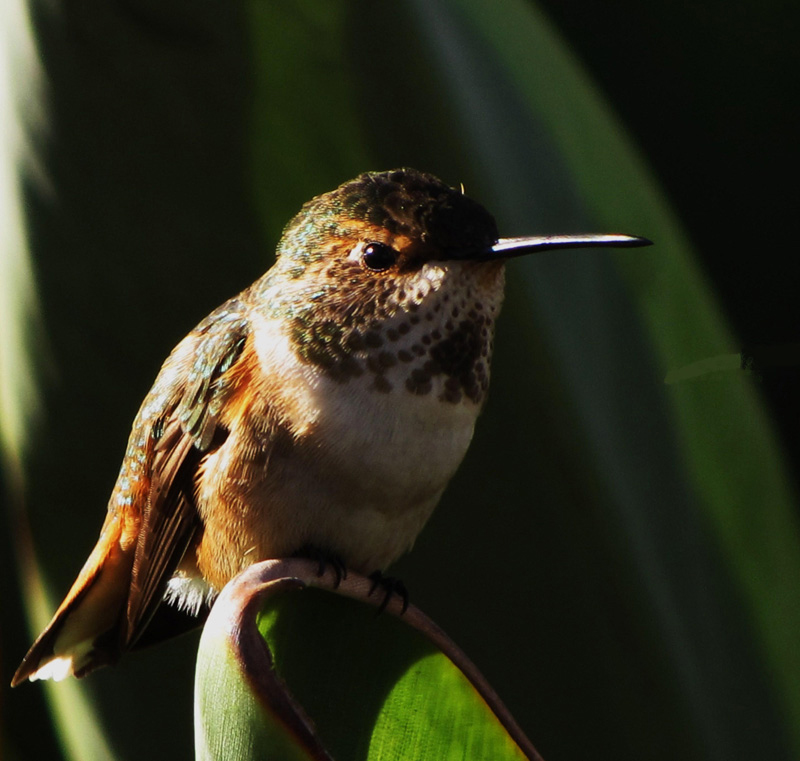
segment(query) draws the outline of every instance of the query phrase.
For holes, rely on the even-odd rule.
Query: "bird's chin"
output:
[[[493,290],[497,289],[502,291],[505,281],[505,269],[506,259],[495,259],[493,260],[473,261],[464,263],[464,267],[469,267],[474,269],[475,277],[480,288],[489,290]]]

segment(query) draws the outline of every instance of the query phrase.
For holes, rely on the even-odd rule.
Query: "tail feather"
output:
[[[58,681],[70,675],[81,677],[98,667],[115,662],[123,650],[124,612],[133,561],[133,548],[123,549],[121,541],[122,529],[116,516],[110,514],[98,542],[75,582],[51,621],[31,647],[13,677],[12,686],[16,686],[25,680],[52,679]]]

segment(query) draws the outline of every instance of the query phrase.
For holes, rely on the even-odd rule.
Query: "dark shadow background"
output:
[[[796,42],[800,13],[793,3],[702,0],[679,0],[673,3],[640,3],[633,0],[557,2],[545,0],[542,5],[564,34],[641,147],[688,232],[727,317],[745,349],[787,345],[783,366],[764,369],[760,374],[760,386],[792,462],[796,480],[800,464],[800,351],[790,346],[800,343],[796,286],[800,272],[797,243],[798,195],[800,100],[792,93],[800,70],[800,47]]]

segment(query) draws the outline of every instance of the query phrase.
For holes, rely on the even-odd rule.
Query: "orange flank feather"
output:
[[[285,429],[281,414],[281,395],[277,389],[270,388],[260,366],[253,340],[248,338],[238,360],[225,375],[227,392],[224,406],[220,413],[219,426],[229,433],[229,438],[201,462],[197,471],[196,483],[201,506],[213,506],[213,510],[202,509],[203,529],[193,550],[187,553],[185,565],[194,564],[192,571],[197,573],[218,591],[249,562],[253,562],[242,543],[251,541],[255,534],[249,529],[249,521],[256,518],[243,499],[246,495],[234,484],[245,483],[257,486],[264,477],[271,454],[283,439]]]

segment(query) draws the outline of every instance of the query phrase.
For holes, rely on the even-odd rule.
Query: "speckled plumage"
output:
[[[99,541],[50,625],[33,645],[13,680],[82,675],[115,660],[138,640],[164,596],[192,610],[210,600],[232,577],[254,562],[311,547],[338,557],[350,568],[366,573],[383,569],[410,548],[464,456],[488,388],[494,324],[502,302],[505,258],[516,248],[564,246],[563,239],[518,239],[499,241],[494,219],[482,206],[430,175],[406,169],[364,175],[308,202],[284,230],[275,265],[253,285],[209,315],[171,352],[137,415]],[[603,236],[599,245],[615,245],[627,236]],[[584,237],[578,245],[592,245],[601,238]]]
[[[288,226],[278,250],[278,264],[253,287],[274,316],[287,319],[298,355],[344,383],[366,374],[373,376],[373,388],[386,393],[394,389],[385,372],[396,365],[406,366],[398,385],[415,394],[429,394],[439,384],[439,399],[456,404],[463,395],[479,403],[487,393],[494,321],[502,299],[502,280],[485,287],[488,275],[475,276],[475,271],[498,270],[497,264],[460,262],[447,273],[446,288],[438,295],[441,273],[430,266],[446,251],[481,250],[498,239],[494,218],[478,203],[431,176],[410,170],[398,170],[361,176],[330,193],[312,200]],[[381,277],[366,271],[359,262],[348,256],[355,240],[374,240],[384,242],[401,241],[401,256],[395,269]],[[426,277],[426,265],[434,271]],[[440,376],[444,384],[433,383]]]

